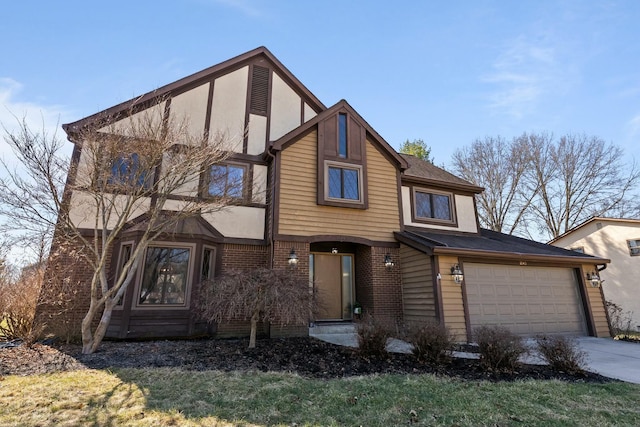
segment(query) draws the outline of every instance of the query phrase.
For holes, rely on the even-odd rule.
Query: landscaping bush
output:
[[[420,361],[435,365],[443,365],[451,362],[451,354],[454,343],[454,336],[448,328],[434,321],[421,325],[409,326],[407,334],[407,339],[413,346],[413,355]]]
[[[0,282],[0,339],[7,340],[21,340],[27,345],[33,344],[43,331],[44,325],[39,322],[34,322],[42,280],[42,269],[37,269],[23,274],[16,281],[10,280]]]
[[[358,350],[361,355],[365,357],[373,357],[384,358],[388,355],[386,347],[387,341],[391,336],[391,328],[389,324],[372,316],[367,314],[356,324],[356,328],[359,346]]]
[[[527,352],[526,348],[521,337],[515,334],[506,328],[498,326],[482,326],[475,329],[474,336],[479,348],[480,362],[483,368],[489,371],[513,371],[517,368],[519,357]]]
[[[572,374],[577,374],[583,372],[586,361],[586,353],[579,348],[575,339],[563,336],[549,336],[544,335],[536,337],[537,348],[540,354],[545,361],[552,369]]]
[[[628,338],[632,336],[631,331],[632,316],[630,311],[625,312],[621,306],[611,301],[605,301],[607,311],[609,318],[612,333],[614,338],[623,339]]]

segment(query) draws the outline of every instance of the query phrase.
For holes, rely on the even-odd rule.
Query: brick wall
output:
[[[233,244],[223,244],[222,251],[221,273],[223,274],[232,270],[248,270],[268,267],[268,261],[269,249],[267,246],[255,245]]]

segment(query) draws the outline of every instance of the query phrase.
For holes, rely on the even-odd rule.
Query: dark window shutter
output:
[[[269,87],[269,69],[264,67],[253,66],[250,104],[250,110],[255,113],[267,114]]]

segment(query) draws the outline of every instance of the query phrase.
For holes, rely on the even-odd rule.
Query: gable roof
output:
[[[399,154],[409,163],[409,168],[404,171],[402,175],[403,181],[413,181],[421,183],[448,187],[468,191],[475,193],[481,193],[484,189],[452,174],[445,170],[434,165],[430,162],[421,159],[412,155],[406,154]]]
[[[550,240],[548,243],[551,244],[561,239],[590,224],[594,222],[625,223],[632,225],[640,225],[640,219],[620,218],[596,217],[592,217],[572,228],[564,233]]]
[[[334,105],[314,117],[297,128],[284,135],[275,141],[271,142],[269,149],[273,151],[281,151],[294,142],[300,137],[307,133],[320,122],[340,111],[345,111],[352,115],[359,123],[363,125],[367,133],[378,147],[402,169],[408,168],[408,164],[404,157],[395,151],[356,111],[350,106],[346,100],[342,99]]]
[[[480,229],[479,234],[452,233],[445,233],[407,227],[406,231],[394,233],[397,240],[430,255],[439,254],[450,254],[489,257],[493,259],[520,259],[569,262],[585,262],[602,264],[611,262],[610,260],[585,254],[530,240],[486,229]]]
[[[171,83],[136,97],[74,122],[61,125],[67,134],[78,131],[85,127],[119,115],[129,111],[134,106],[145,106],[165,97],[181,92],[186,88],[194,87],[210,80],[214,77],[241,67],[260,56],[270,62],[286,81],[299,89],[313,109],[321,111],[327,107],[293,75],[266,47],[262,46],[215,65]]]

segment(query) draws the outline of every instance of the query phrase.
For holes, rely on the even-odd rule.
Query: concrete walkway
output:
[[[608,377],[632,383],[640,384],[640,343],[634,343],[614,340],[610,338],[578,337],[577,342],[578,346],[586,353],[587,370]],[[334,330],[319,328],[310,329],[310,335],[318,339],[339,345],[354,347],[358,346],[356,333],[354,329]],[[402,353],[410,353],[412,348],[410,344],[397,339],[391,339],[387,345],[388,351]],[[522,362],[537,364],[543,363],[537,355],[533,354],[523,358]],[[470,353],[461,353],[455,352],[454,356],[458,357],[475,358],[478,354]]]

